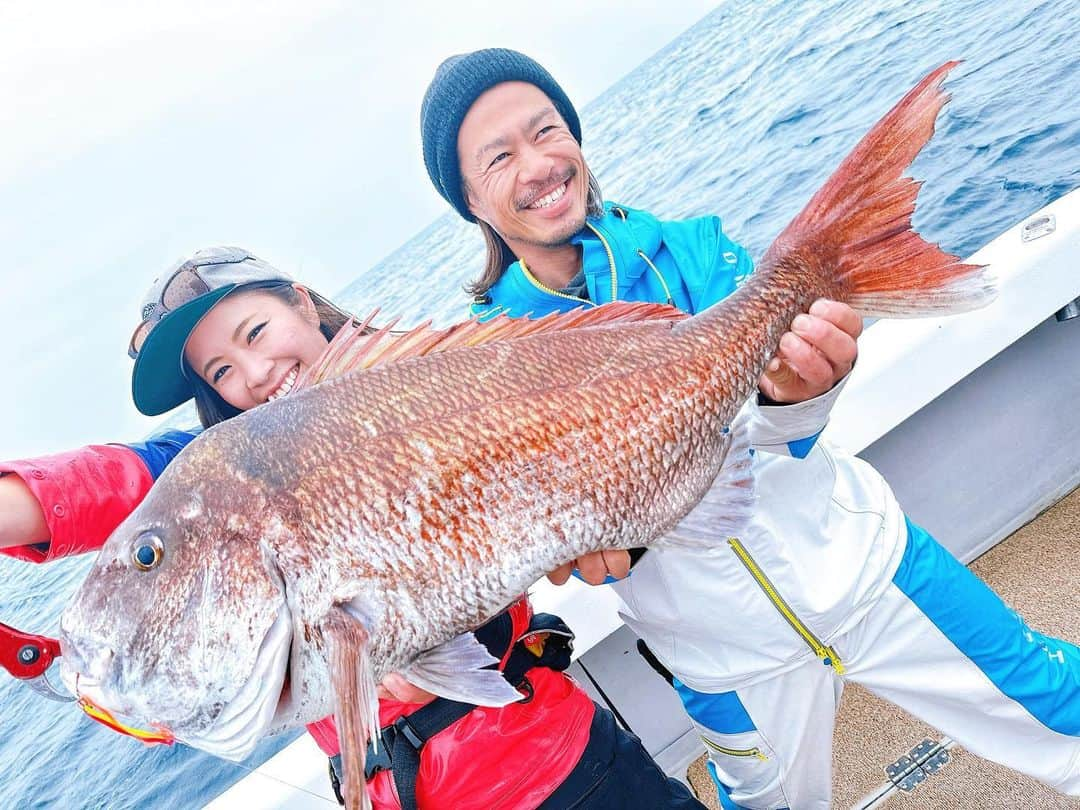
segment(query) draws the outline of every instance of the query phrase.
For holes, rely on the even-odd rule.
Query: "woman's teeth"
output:
[[[540,209],[548,207],[562,198],[566,191],[566,182],[553,191],[531,204],[528,208],[535,209]]]
[[[279,388],[268,397],[268,401],[272,401],[290,392],[297,378],[298,374],[299,366],[293,368],[285,378]]]

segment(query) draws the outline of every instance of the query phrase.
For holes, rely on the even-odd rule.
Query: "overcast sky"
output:
[[[473,2],[346,3],[329,0],[146,2],[44,2],[0,5],[0,198],[2,386],[0,396],[0,459],[53,452],[91,442],[138,440],[160,421],[139,416],[130,401],[127,347],[144,290],[158,271],[202,245],[241,244],[332,295],[448,209],[431,187],[422,165],[418,121],[419,100],[438,63],[449,54],[500,45],[525,51],[545,64],[580,108],[711,10],[713,3],[685,0],[662,3],[619,0],[556,0],[542,4]]]

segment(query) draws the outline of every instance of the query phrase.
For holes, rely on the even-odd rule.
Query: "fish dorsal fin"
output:
[[[544,333],[560,332],[574,329],[649,321],[672,322],[686,319],[686,315],[675,307],[661,304],[628,302],[616,302],[593,308],[573,310],[567,313],[552,313],[538,319],[514,318],[503,315],[484,321],[473,319],[440,329],[432,328],[430,320],[408,331],[393,331],[396,320],[382,327],[373,327],[371,322],[379,310],[373,311],[362,323],[353,322],[343,327],[334,338],[318,362],[307,370],[296,385],[297,389],[318,383],[357,369],[366,368],[463,347],[479,345]]]

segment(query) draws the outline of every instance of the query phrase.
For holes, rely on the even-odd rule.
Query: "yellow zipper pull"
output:
[[[846,671],[839,657],[833,649],[822,647],[815,652],[822,661],[824,665],[832,667],[839,675],[843,675]]]

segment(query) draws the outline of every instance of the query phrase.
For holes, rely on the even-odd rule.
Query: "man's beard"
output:
[[[579,175],[575,166],[569,165],[564,170],[557,172],[553,169],[545,179],[532,184],[534,190],[524,196],[513,201],[515,207],[519,210],[525,210],[540,198],[540,190],[556,184],[567,184]]]
[[[579,221],[575,220],[567,223],[565,227],[554,234],[541,237],[531,237],[527,235],[517,237],[513,239],[516,243],[547,249],[559,248],[569,244],[570,240],[585,227],[586,217],[583,213]]]
[[[527,235],[514,237],[514,241],[530,246],[550,249],[562,247],[569,243],[570,239],[585,227],[587,213],[583,213],[579,220],[571,221],[553,235],[542,238],[531,237]],[[556,182],[568,184],[581,176],[576,166],[570,165],[561,172],[552,171],[549,177],[534,186],[539,189],[549,187]],[[540,197],[536,192],[514,201],[515,206],[520,210],[525,210]],[[568,186],[566,193],[572,193]],[[504,235],[504,241],[508,241]]]

